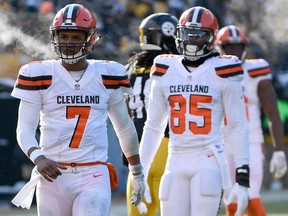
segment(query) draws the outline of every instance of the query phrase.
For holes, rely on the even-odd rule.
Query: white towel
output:
[[[37,184],[41,177],[41,176],[37,171],[35,166],[33,170],[32,169],[31,177],[29,181],[17,194],[13,199],[11,202],[18,207],[20,206],[23,208],[25,208],[30,209]]]
[[[219,145],[221,144],[217,145],[210,145],[209,147],[210,149],[214,154],[217,160],[220,167],[222,180],[222,186],[224,190],[225,190],[232,187],[232,183],[230,175],[230,172],[228,167],[228,163],[225,157],[223,150],[223,145]]]

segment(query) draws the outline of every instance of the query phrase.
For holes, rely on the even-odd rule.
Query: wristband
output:
[[[41,149],[37,149],[33,151],[30,155],[30,159],[35,165],[35,160],[40,156],[44,155],[43,151]]]
[[[251,186],[250,185],[249,178],[250,174],[250,170],[248,165],[244,165],[242,166],[237,168],[236,171],[236,181],[239,185],[247,187]]]
[[[133,175],[138,175],[142,173],[143,168],[141,164],[142,163],[135,165],[130,165],[129,163],[129,169]]]

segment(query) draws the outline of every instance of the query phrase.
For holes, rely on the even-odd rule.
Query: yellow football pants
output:
[[[152,202],[151,204],[148,204],[144,201],[147,207],[148,211],[145,215],[150,216],[156,216],[156,214],[160,215],[160,202],[158,194],[159,190],[160,181],[164,171],[168,153],[168,145],[169,139],[166,137],[164,137],[156,154],[151,166],[149,173],[148,179],[148,183],[150,190]],[[128,211],[128,216],[143,216],[144,214],[141,215],[138,211],[137,207],[136,207],[131,204],[132,184],[132,175],[133,174],[129,173],[127,182],[126,195],[126,199]]]

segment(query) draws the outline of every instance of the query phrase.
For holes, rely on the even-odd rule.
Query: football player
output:
[[[12,95],[21,100],[19,108],[19,116],[17,128],[17,138],[20,146],[26,155],[36,164],[32,173],[31,180],[13,200],[15,205],[29,208],[32,200],[27,201],[33,194],[37,183],[36,199],[38,215],[42,216],[53,215],[69,216],[74,215],[93,215],[109,216],[111,201],[111,188],[117,187],[117,175],[112,164],[107,162],[108,148],[106,121],[109,115],[120,142],[121,147],[129,163],[129,168],[132,174],[133,188],[132,204],[137,205],[141,202],[145,187],[143,179],[142,168],[139,158],[137,133],[133,122],[128,114],[126,103],[124,99],[124,93],[132,93],[130,83],[124,66],[114,61],[87,60],[86,57],[91,51],[97,39],[96,18],[85,6],[77,4],[69,4],[60,10],[56,15],[50,28],[52,46],[60,60],[49,60],[34,62],[23,66],[20,70]],[[41,134],[39,144],[35,138],[35,132],[39,120]]]
[[[215,50],[215,42],[218,30],[218,22],[214,14],[206,8],[197,6],[185,10],[179,20],[177,27],[176,45],[181,55],[160,55],[155,58],[151,71],[151,91],[149,99],[147,116],[140,145],[140,156],[143,167],[144,177],[148,174],[154,157],[160,144],[167,122],[169,122],[169,133],[168,156],[164,173],[161,179],[159,192],[161,215],[166,216],[172,216],[179,215],[184,216],[197,215],[206,216],[217,215],[221,201],[223,187],[228,193],[226,202],[229,203],[236,198],[238,205],[237,216],[247,207],[248,200],[249,174],[249,162],[248,129],[241,83],[243,76],[243,71],[240,60],[235,56],[220,56]],[[235,157],[236,177],[236,183],[232,186],[223,150],[222,135],[222,122],[224,114],[231,127],[230,131],[233,138],[231,145]]]
[[[242,83],[246,105],[246,113],[248,122],[249,134],[250,162],[250,176],[249,201],[247,209],[248,216],[266,216],[266,211],[261,201],[260,192],[263,180],[263,162],[264,154],[263,150],[264,144],[264,140],[261,122],[261,107],[269,120],[269,128],[273,143],[274,150],[270,164],[270,171],[274,173],[275,178],[280,178],[286,173],[287,167],[286,157],[283,148],[284,131],[282,121],[281,123],[277,105],[277,97],[271,81],[271,71],[269,63],[263,59],[246,59],[248,48],[248,41],[246,35],[240,28],[232,25],[221,28],[217,38],[217,46],[223,55],[236,55],[241,61],[244,72],[244,76]],[[228,141],[225,146],[225,150],[229,163],[232,179],[235,183],[234,172],[235,168],[233,162],[234,158]],[[234,215],[236,207],[235,203],[226,207],[227,215]],[[226,137],[230,136],[229,129],[230,128],[225,125],[223,130],[224,132],[224,142],[226,142]]]
[[[137,131],[139,140],[141,138],[146,117],[146,110],[148,106],[148,101],[150,90],[151,81],[150,76],[151,67],[153,63],[153,59],[158,55],[163,54],[176,54],[178,53],[175,42],[176,33],[176,29],[178,21],[176,17],[166,13],[155,13],[145,18],[141,23],[139,27],[139,37],[141,52],[137,53],[129,59],[127,66],[128,73],[130,76],[131,84],[133,88],[133,96],[129,97],[129,107],[131,111],[131,115]],[[147,209],[145,208],[144,204],[138,205],[139,212],[135,206],[131,205],[132,177],[131,172],[128,177],[127,188],[126,198],[127,196],[128,216],[135,216],[140,215],[140,213],[146,213],[145,215],[155,216],[160,209],[160,203],[158,194],[160,181],[162,175],[164,171],[168,152],[167,153],[169,135],[167,126],[165,133],[150,170],[148,176],[144,176],[148,183],[151,190],[151,198],[150,193],[146,193],[146,199],[149,203],[145,202]]]

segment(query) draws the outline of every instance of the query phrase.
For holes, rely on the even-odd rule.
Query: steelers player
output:
[[[126,65],[128,73],[130,77],[131,83],[133,90],[133,96],[128,99],[129,108],[131,112],[131,115],[137,131],[139,139],[141,138],[145,121],[147,117],[147,109],[151,83],[150,74],[154,58],[161,54],[176,54],[178,53],[175,42],[177,24],[178,20],[173,16],[167,13],[155,13],[145,18],[141,23],[139,27],[139,37],[141,52],[137,53],[129,59],[128,64]],[[128,177],[127,188],[126,198],[127,196],[128,216],[136,216],[143,212],[147,212],[145,215],[155,216],[160,210],[160,203],[158,194],[160,181],[162,174],[163,174],[167,158],[168,150],[168,141],[169,137],[168,128],[167,126],[160,146],[149,173],[144,177],[147,181],[151,189],[151,195],[145,203],[146,206],[138,206],[138,210],[134,205],[131,205],[132,179],[131,172]],[[150,194],[146,193],[148,197]]]

